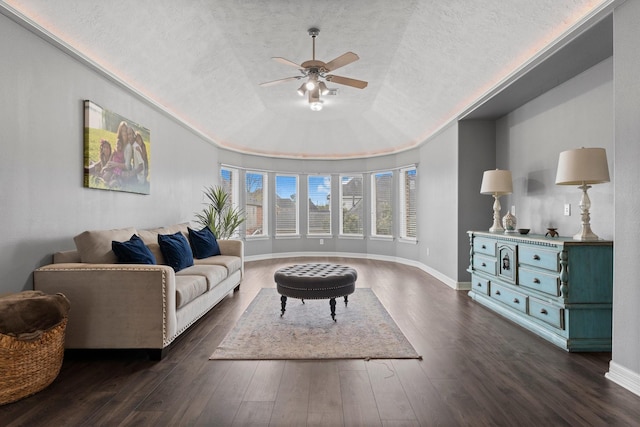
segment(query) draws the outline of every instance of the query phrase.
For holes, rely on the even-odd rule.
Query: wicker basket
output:
[[[40,336],[30,340],[19,340],[12,336],[0,333],[0,405],[10,403],[39,392],[53,382],[59,373],[61,368],[64,354],[64,343],[67,318],[65,317],[59,324],[43,332]]]

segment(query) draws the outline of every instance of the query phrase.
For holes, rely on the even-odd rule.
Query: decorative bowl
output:
[[[520,234],[525,235],[529,233],[530,229],[526,228],[520,228],[516,230],[520,233]]]

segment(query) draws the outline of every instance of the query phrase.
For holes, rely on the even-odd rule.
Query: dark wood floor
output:
[[[128,352],[67,353],[60,375],[50,387],[27,399],[0,407],[0,426],[167,426],[182,425],[215,426],[461,426],[623,426],[640,425],[640,398],[605,378],[611,353],[569,354],[472,302],[465,292],[456,292],[420,270],[394,263],[357,259],[304,259],[295,262],[332,261],[353,265],[359,273],[357,287],[371,287],[424,360],[264,361],[211,361],[207,359],[262,287],[274,287],[273,271],[295,260],[258,261],[246,263],[246,276],[239,291],[227,297],[178,341],[161,362],[149,361],[144,353]]]

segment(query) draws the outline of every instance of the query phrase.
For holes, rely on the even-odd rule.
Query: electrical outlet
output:
[[[564,216],[570,216],[571,214],[571,205],[569,204],[565,204],[564,207]]]
[[[516,216],[516,209],[515,205],[512,205],[511,208],[511,215]]]
[[[426,251],[426,255],[429,256],[430,254],[430,250],[427,246]]]
[[[319,242],[320,245],[323,245],[324,243],[324,239],[320,239]]]

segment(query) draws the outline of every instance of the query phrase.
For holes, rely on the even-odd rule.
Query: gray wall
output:
[[[638,52],[638,22],[640,22],[640,1],[627,1],[614,11],[614,51],[615,161],[616,165],[614,183],[616,196],[615,202],[614,287],[613,352],[612,369],[629,370],[636,379],[627,383],[635,384],[636,393],[640,394],[640,241],[640,197],[638,197],[638,186],[640,182],[640,56]]]
[[[458,277],[459,282],[470,282],[470,274],[466,271],[469,266],[470,259],[469,252],[469,237],[467,233],[470,230],[481,230],[488,231],[493,223],[493,209],[494,197],[480,194],[480,188],[484,171],[499,168],[506,169],[506,165],[496,163],[496,131],[495,120],[465,120],[459,122],[459,151],[458,155],[459,179],[457,192],[459,200],[458,219]],[[503,205],[503,211],[506,212],[507,205]]]
[[[545,93],[497,121],[496,132],[496,156],[498,165],[506,165],[512,172],[514,189],[512,194],[501,198],[503,216],[512,205],[516,207],[517,227],[531,228],[531,233],[544,234],[547,227],[557,227],[562,236],[571,236],[579,231],[581,222],[579,204],[582,192],[575,186],[556,186],[555,181],[559,152],[581,147],[601,147],[606,148],[612,182],[593,186],[588,193],[592,203],[591,212],[591,229],[603,239],[613,239],[614,196],[613,91],[613,59],[609,58],[561,85]],[[565,203],[571,204],[571,216],[563,216]]]
[[[449,278],[457,280],[457,261],[458,243],[456,238],[458,199],[457,193],[458,171],[457,159],[458,153],[458,124],[451,124],[428,142],[421,147],[419,155],[420,161],[420,168],[418,172],[418,227],[419,261]]]
[[[201,208],[202,188],[217,181],[217,150],[165,115],[7,18],[0,14],[0,79],[2,86],[0,105],[2,152],[0,156],[0,223],[5,224],[0,246],[0,294],[32,288],[32,269],[50,262],[52,252],[75,248],[72,237],[84,230],[133,226],[143,228],[192,220],[195,212]],[[83,99],[89,99],[151,129],[151,196],[83,188]]]

